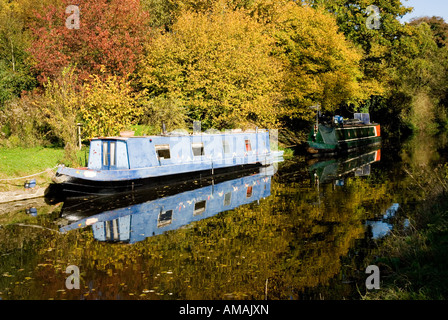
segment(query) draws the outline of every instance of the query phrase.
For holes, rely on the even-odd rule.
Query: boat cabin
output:
[[[267,130],[250,132],[211,134],[177,135],[137,137],[116,137],[96,138],[91,140],[88,165],[88,169],[97,170],[121,170],[147,168],[173,164],[194,163],[208,160],[219,161],[224,161],[239,157],[247,157],[268,154],[270,149],[269,144],[269,134]]]

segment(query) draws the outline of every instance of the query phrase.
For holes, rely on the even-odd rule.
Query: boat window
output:
[[[193,214],[196,215],[200,214],[204,212],[206,208],[206,200],[204,200],[202,201],[196,202],[195,205]]]
[[[116,166],[116,143],[115,141],[111,141],[109,146],[110,158],[110,166]]]
[[[171,224],[172,220],[172,218],[173,210],[168,210],[164,212],[162,210],[159,215],[157,227],[159,228]]]
[[[204,147],[202,142],[198,143],[192,143],[192,147],[193,155],[196,156],[200,156],[204,155]]]
[[[253,188],[254,187],[250,186],[247,188],[246,197],[248,198],[252,196]]]
[[[170,159],[170,151],[169,144],[164,144],[166,145],[155,145],[155,147],[157,154],[160,160],[161,159]]]
[[[120,241],[119,234],[118,219],[114,219],[114,220],[105,221],[105,237],[107,241]]]
[[[251,148],[251,144],[250,140],[246,139],[248,140],[245,140],[246,151],[250,151],[252,150]]]
[[[103,141],[102,144],[102,159],[103,167],[115,167],[116,165],[116,145],[117,145],[116,141]]]
[[[229,192],[225,194],[224,197],[224,206],[226,206],[230,205],[231,201],[231,192]]]
[[[108,143],[107,141],[103,141],[103,166],[109,166],[109,152]]]
[[[228,141],[224,140],[222,141],[224,153],[226,154],[230,153],[230,146]]]

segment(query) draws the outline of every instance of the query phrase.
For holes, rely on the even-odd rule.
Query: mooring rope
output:
[[[4,179],[0,179],[0,181],[5,181],[16,180],[23,179],[39,175],[45,173],[49,170],[51,170],[55,169],[59,167],[59,165],[56,166],[52,168],[48,168],[45,170],[41,172],[34,174],[26,176],[13,178]]]

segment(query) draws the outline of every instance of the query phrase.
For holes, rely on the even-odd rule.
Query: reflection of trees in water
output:
[[[385,186],[372,186],[367,179],[349,178],[343,187],[334,188],[332,184],[321,185],[319,191],[308,181],[286,184],[273,182],[271,196],[257,204],[252,204],[202,220],[183,228],[130,245],[104,243],[94,240],[89,229],[77,230],[64,235],[52,234],[39,229],[31,231],[41,235],[35,244],[29,244],[33,251],[28,251],[26,262],[31,273],[33,287],[29,291],[17,290],[16,295],[21,298],[64,298],[141,299],[216,299],[235,298],[264,299],[267,291],[269,299],[285,299],[296,296],[308,288],[325,285],[341,272],[341,257],[346,256],[356,239],[364,238],[363,220],[386,209],[388,205]],[[65,269],[70,263],[79,266],[82,274],[81,286],[88,286],[82,291],[57,291],[64,289]],[[15,228],[14,233],[25,232],[19,228]],[[13,259],[23,259],[18,253]],[[19,261],[10,261],[10,267]]]
[[[440,162],[441,158],[440,152],[437,152],[447,148],[448,142],[448,136],[445,134],[441,134],[435,137],[423,131],[418,133],[406,141],[401,152],[401,157],[405,163],[412,167],[423,166],[427,167],[431,167],[435,164]]]
[[[353,247],[356,240],[364,237],[365,229],[363,225],[363,221],[382,211],[388,204],[385,196],[386,190],[385,185],[377,186],[370,185],[365,179],[349,179],[345,180],[345,186],[336,188],[331,184],[325,184],[320,186],[321,197],[320,202],[317,194],[311,190],[297,190],[298,201],[293,202],[298,206],[296,211],[301,222],[296,224],[298,237],[293,240],[295,249],[289,252],[292,258],[286,261],[285,265],[290,272],[285,273],[288,282],[295,284],[295,291],[299,292],[309,288],[328,284],[330,280],[341,272],[341,258],[347,255],[348,251]],[[311,199],[302,199],[311,196]]]
[[[403,163],[388,161],[387,153],[383,152],[384,159],[377,165],[383,166],[383,171],[373,168],[370,177],[345,177],[344,186],[336,186],[332,183],[322,184],[318,188],[311,182],[306,165],[286,161],[274,178],[272,184],[271,196],[259,202],[237,208],[173,231],[132,244],[104,243],[95,240],[89,228],[81,229],[62,235],[43,229],[9,226],[0,228],[0,275],[0,291],[4,298],[31,299],[64,298],[71,299],[90,298],[113,299],[219,299],[233,298],[264,299],[266,291],[269,299],[280,299],[308,297],[321,298],[316,293],[324,293],[323,298],[332,296],[338,298],[332,291],[347,297],[347,288],[340,283],[356,273],[363,274],[370,255],[364,221],[384,213],[391,203],[399,203],[401,212],[411,217],[415,203],[426,196],[425,188],[435,184],[428,170],[438,158],[433,152],[447,145],[441,138],[436,144],[409,142],[401,155],[411,176],[403,171]],[[81,271],[81,290],[65,290],[65,268],[71,264],[79,266]],[[55,214],[23,218],[25,213],[11,215],[18,221],[37,224],[50,228],[54,227]],[[359,239],[366,248],[357,246]],[[426,170],[421,169],[421,164],[426,164]],[[331,282],[332,287],[324,287]]]

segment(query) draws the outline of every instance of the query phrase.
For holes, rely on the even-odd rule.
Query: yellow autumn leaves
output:
[[[258,127],[278,127],[286,118],[297,117],[303,120],[310,120],[316,114],[309,107],[319,103],[323,110],[332,111],[344,104],[356,107],[379,90],[365,78],[359,66],[363,54],[340,33],[334,17],[324,10],[299,5],[295,2],[286,0],[280,2],[265,0],[246,8],[230,6],[228,1],[215,1],[204,10],[187,6],[173,16],[173,22],[165,28],[155,28],[149,33],[153,36],[145,44],[145,53],[141,56],[137,70],[127,78],[99,73],[91,76],[90,80],[82,83],[75,78],[72,67],[65,68],[60,79],[53,79],[46,85],[44,97],[45,102],[39,101],[55,134],[67,145],[76,145],[76,122],[83,122],[83,138],[116,135],[122,130],[130,129],[134,124],[144,124],[157,131],[164,122],[169,131],[186,127],[194,120],[200,120],[204,129],[211,128],[222,129]]]
[[[280,98],[279,84],[283,78],[280,62],[270,55],[273,39],[265,34],[261,25],[242,12],[231,11],[212,15],[189,12],[184,13],[173,26],[173,32],[159,35],[149,45],[147,58],[143,61],[142,84],[149,90],[150,96],[166,95],[178,99],[186,107],[193,118],[202,120],[205,127],[229,128],[254,122],[269,124],[275,123],[278,112],[276,105]]]
[[[118,135],[120,131],[130,128],[142,113],[142,109],[138,107],[138,100],[141,95],[133,91],[129,81],[115,76],[109,76],[103,80],[99,76],[95,75],[92,82],[84,85],[85,94],[86,94],[84,103],[80,105],[80,111],[84,124],[83,129],[87,137]]]
[[[333,17],[324,11],[307,7],[301,7],[290,4],[281,8],[276,23],[275,35],[280,57],[284,58],[288,73],[286,81],[286,99],[292,108],[299,111],[305,107],[319,102],[325,110],[332,111],[338,107],[342,102],[355,104],[367,98],[371,93],[363,84],[362,80],[363,76],[358,64],[363,55],[350,43],[346,40],[343,34],[338,31],[338,27]]]
[[[324,109],[332,111],[342,103],[357,104],[374,93],[373,87],[364,79],[358,64],[363,55],[350,44],[340,32],[334,18],[324,11],[296,4],[290,1],[282,1],[281,6],[274,2],[258,11],[241,9],[231,10],[219,1],[211,12],[186,11],[179,16],[169,32],[161,32],[147,46],[147,55],[143,61],[140,74],[142,86],[147,89],[150,98],[161,96],[175,97],[185,106],[190,117],[202,120],[206,127],[227,128],[252,125],[273,126],[284,116],[298,116],[306,119],[312,116],[309,106],[320,103]]]
[[[48,81],[45,85],[45,89],[42,95],[35,94],[32,103],[45,119],[46,123],[51,126],[53,134],[64,141],[67,161],[76,161],[74,156],[77,145],[76,124],[81,122],[83,126],[83,138],[91,138],[97,136],[105,136],[118,135],[121,130],[127,129],[138,120],[142,113],[142,109],[138,105],[141,94],[133,90],[129,80],[115,76],[100,77],[99,75],[93,75],[90,82],[80,83],[75,73],[75,68],[68,67],[63,69],[60,76],[56,79]]]

